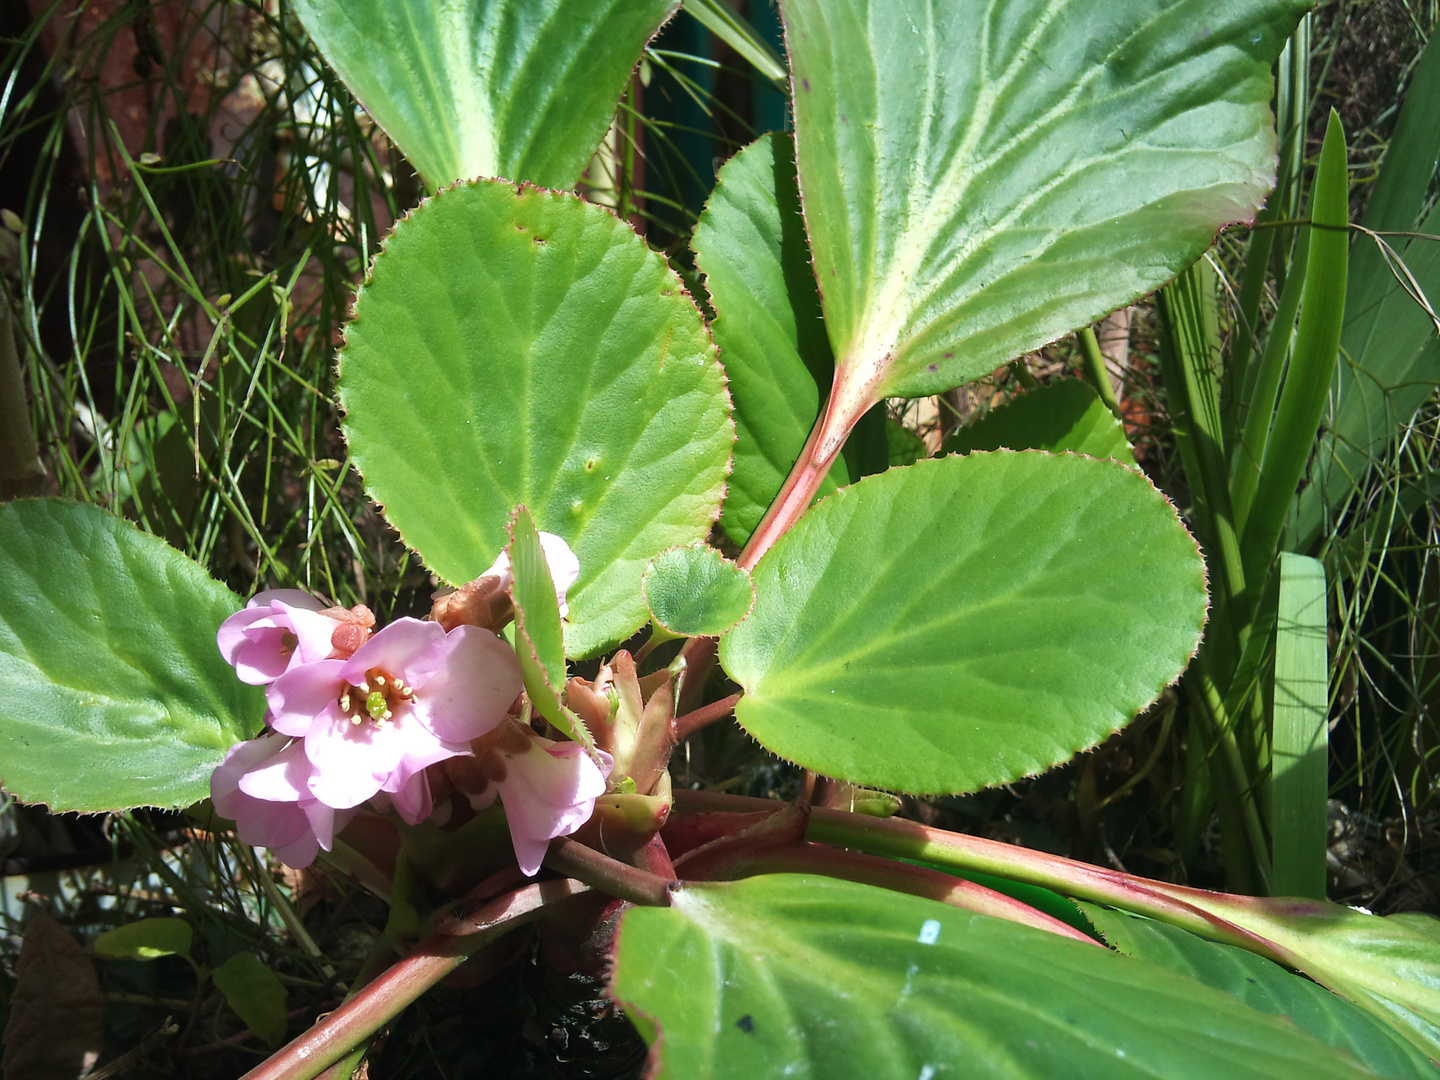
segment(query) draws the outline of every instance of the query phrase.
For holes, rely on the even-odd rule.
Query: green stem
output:
[[[1269,896],[1271,876],[1269,855],[1252,776],[1242,753],[1223,701],[1205,663],[1201,657],[1195,665],[1188,683],[1191,688],[1192,707],[1197,709],[1208,730],[1210,772],[1216,788],[1217,804],[1223,823],[1229,818],[1231,842],[1226,845],[1227,874],[1233,890]],[[1234,851],[1236,838],[1243,843],[1244,851]]]
[[[1086,326],[1077,333],[1084,362],[1084,374],[1103,402],[1116,418],[1123,421],[1123,417],[1108,374],[1096,334],[1091,326]]]

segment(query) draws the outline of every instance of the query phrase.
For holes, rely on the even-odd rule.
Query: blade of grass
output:
[[[683,0],[682,8],[750,64],[763,77],[784,93],[789,92],[789,74],[784,62],[748,22],[719,0]]]
[[[1231,479],[1231,496],[1237,531],[1243,533],[1259,482],[1261,463],[1273,420],[1276,401],[1294,335],[1295,321],[1301,299],[1305,271],[1308,264],[1310,233],[1307,229],[1299,236],[1291,265],[1291,271],[1282,290],[1266,344],[1257,368],[1246,410],[1240,445],[1235,449]]]
[[[1275,556],[1285,517],[1313,447],[1337,361],[1344,309],[1347,263],[1348,193],[1345,134],[1338,115],[1332,109],[1311,199],[1312,235],[1296,341],[1271,432],[1266,441],[1254,503],[1241,538],[1244,577],[1253,590],[1261,585]]]
[[[1236,631],[1248,622],[1248,617],[1232,618],[1231,612],[1246,595],[1246,582],[1231,506],[1221,423],[1218,374],[1221,353],[1215,270],[1203,257],[1161,292],[1159,306],[1162,322],[1160,365],[1187,477],[1195,504],[1194,520],[1212,564],[1211,582],[1216,604],[1206,645],[1213,658],[1211,668],[1225,678],[1232,669],[1245,644]]]
[[[1276,894],[1325,900],[1328,778],[1328,656],[1325,570],[1323,564],[1312,558],[1285,552],[1279,563],[1279,607],[1275,644],[1274,697],[1272,729],[1273,759],[1272,805],[1273,881]]]
[[[1281,136],[1280,159],[1276,187],[1263,208],[1251,233],[1239,294],[1239,317],[1231,360],[1227,368],[1227,413],[1234,418],[1230,430],[1237,430],[1245,424],[1254,401],[1253,388],[1257,375],[1253,362],[1259,339],[1259,315],[1273,249],[1280,230],[1274,227],[1275,222],[1296,216],[1299,170],[1303,164],[1309,102],[1308,58],[1311,54],[1311,16],[1306,14],[1292,34],[1277,63],[1277,129]],[[1306,62],[1294,63],[1295,56],[1306,58]],[[1288,285],[1291,275],[1287,272],[1283,282]],[[1281,325],[1278,311],[1275,325]]]

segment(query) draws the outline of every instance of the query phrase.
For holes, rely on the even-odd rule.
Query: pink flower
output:
[[[310,865],[320,849],[331,850],[334,833],[345,826],[353,812],[337,811],[310,795],[306,784],[313,770],[299,743],[280,736],[268,735],[234,745],[212,775],[211,798],[217,813],[236,822],[238,838],[244,843],[268,848],[289,865],[298,869]]]
[[[567,590],[579,579],[579,560],[565,541],[557,535],[541,531],[539,536],[549,571],[556,589],[556,593],[562,619],[568,616]],[[480,578],[497,577],[501,580],[496,590],[508,590],[514,582],[508,553],[502,551],[496,561]]]
[[[519,663],[512,649],[492,632],[464,625],[447,634],[439,624],[402,617],[373,636],[347,660],[327,659],[290,668],[267,688],[273,730],[304,740],[304,754],[313,768],[306,781],[310,795],[337,809],[354,807],[383,791],[390,795],[403,815],[417,812],[430,798],[421,773],[428,765],[470,752],[470,741],[492,730],[502,719],[524,685]]]
[[[476,749],[477,759],[449,772],[458,789],[467,794],[474,809],[485,809],[498,795],[502,800],[520,870],[529,877],[537,874],[552,838],[573,833],[592,817],[595,800],[605,792],[614,760],[603,751],[596,751],[604,764],[603,772],[577,743],[553,741],[539,736],[518,721],[510,720]]]
[[[217,634],[217,643],[224,658],[235,667],[238,677],[244,682],[256,685],[268,684],[294,667],[323,659],[331,654],[333,635],[342,622],[319,612],[325,607],[321,602],[298,590],[272,590],[257,594],[243,609],[225,620]]]

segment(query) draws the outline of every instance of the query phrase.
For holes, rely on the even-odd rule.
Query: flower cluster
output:
[[[524,684],[515,651],[488,627],[401,618],[375,633],[369,610],[326,608],[303,592],[279,590],[259,594],[221,626],[216,641],[242,681],[266,687],[268,733],[232,747],[212,778],[212,798],[217,812],[235,821],[241,841],[269,848],[291,866],[307,866],[363,803],[391,807],[412,825],[432,815],[432,796],[425,769],[457,758],[480,765],[493,786],[466,784],[476,808],[500,795],[524,873],[536,873],[550,838],[575,831],[589,817],[608,775],[575,744],[550,742],[509,716]],[[564,589],[574,582],[579,568],[564,542],[550,536],[546,544],[563,609]],[[508,586],[508,564],[503,557],[485,576]]]

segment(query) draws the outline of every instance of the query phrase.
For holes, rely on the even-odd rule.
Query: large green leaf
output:
[[[496,182],[474,182],[449,189],[424,203],[397,226],[359,295],[340,358],[340,396],[347,413],[344,430],[371,492],[403,537],[444,580],[460,585],[484,571],[507,542],[505,527],[511,506],[525,504],[539,528],[564,537],[580,561],[580,578],[569,593],[568,654],[590,655],[626,637],[648,618],[638,587],[645,564],[660,551],[705,537],[719,510],[733,437],[723,374],[700,315],[665,261],[611,214],[570,195]]]
[[[0,785],[23,800],[47,804],[54,810],[104,811],[140,805],[186,806],[209,795],[209,776],[231,745],[258,732],[265,707],[260,688],[243,685],[218,653],[215,636],[221,622],[242,606],[242,601],[181,553],[107,511],[88,505],[43,498],[0,505]]]
[[[1261,938],[1278,958],[1383,1020],[1434,1061],[1440,1061],[1440,919],[1416,911],[1383,917],[1333,903],[1285,898],[1261,898],[1186,890],[1195,896],[1185,898],[1202,910]]]
[[[624,86],[647,41],[678,6],[677,0],[475,0],[465,3],[424,0],[297,0],[293,6],[328,62],[433,189],[457,179],[498,176],[564,188],[574,184],[606,131]]]
[[[942,447],[947,452],[968,453],[975,450],[1012,449],[1041,449],[1053,452],[1069,451],[1114,460],[1134,468],[1135,459],[1122,426],[1089,385],[1077,378],[1069,378],[1036,388],[985,414],[980,420],[959,430]]]
[[[1434,1080],[1436,1073],[1428,1058],[1380,1021],[1343,998],[1265,958],[1239,948],[1210,941],[1168,925],[1088,903],[1081,908],[1111,946],[1126,955],[1166,967],[1230,994],[1259,1011],[1285,1017],[1309,1035],[1347,1052],[1376,1075],[1393,1080]]]
[[[831,344],[847,372],[846,408],[889,395],[928,394],[965,382],[1151,291],[1200,255],[1225,223],[1252,219],[1275,175],[1270,67],[1308,0],[1132,0],[1094,5],[1030,0],[787,0],[783,8],[792,67],[800,185]]]
[[[943,1078],[1026,1080],[1146,1080],[1363,1077],[1371,1074],[1280,1018],[1265,1015],[1189,978],[1098,948],[924,899],[820,877],[778,875],[722,884],[687,884],[673,894],[671,908],[634,908],[623,916],[613,990],[654,1048],[663,1077],[699,1080],[787,1076],[828,1080],[939,1080]]]
[[[693,245],[716,315],[711,328],[727,371],[737,430],[733,471],[720,523],[732,541],[743,546],[760,521],[802,451],[830,387],[834,367],[809,256],[796,183],[792,140],[784,134],[769,134],[735,155],[718,172],[715,189],[695,228]],[[837,457],[818,492],[822,496],[861,477],[855,452]]]
[[[1203,567],[1195,544],[1166,501],[1143,476],[1118,464],[1072,455],[1001,451],[929,460],[867,478],[816,505],[755,567],[756,605],[748,618],[721,642],[720,661],[746,691],[736,712],[740,723],[768,749],[826,775],[873,786],[915,792],[959,792],[1016,779],[1062,761],[1122,726],[1179,674],[1198,643],[1205,607]]]

